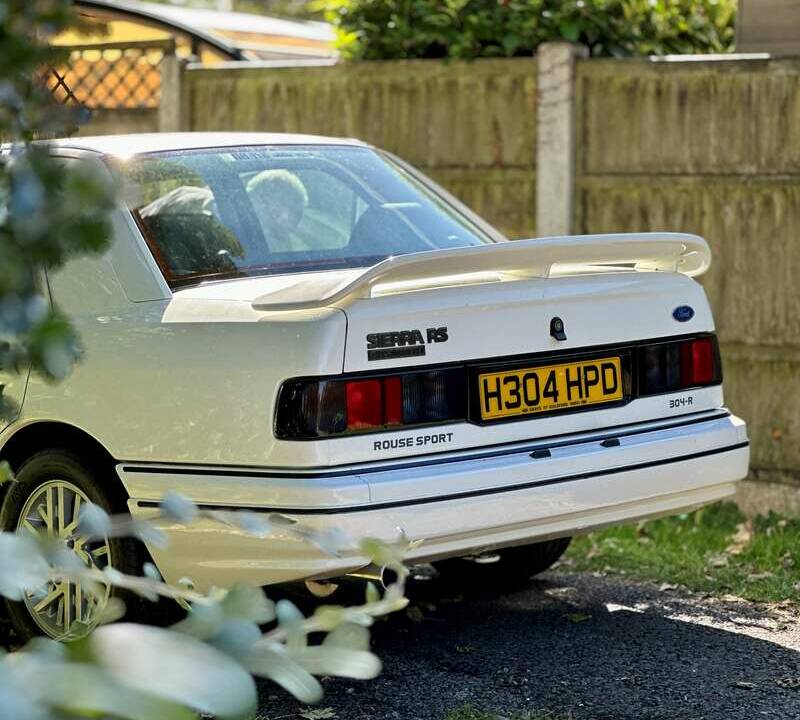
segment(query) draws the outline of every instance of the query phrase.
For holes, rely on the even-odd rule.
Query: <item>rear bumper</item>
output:
[[[392,542],[403,532],[411,539],[424,541],[407,555],[408,561],[421,562],[584,532],[604,526],[681,511],[731,496],[738,480],[747,475],[749,454],[745,423],[732,415],[717,412],[631,427],[469,453],[415,459],[414,463],[297,473],[226,468],[124,465],[117,468],[130,494],[130,512],[139,517],[155,517],[158,501],[168,489],[180,492],[201,505],[282,513],[313,529],[338,528],[353,538],[376,537]],[[171,538],[167,550],[151,549],[157,565],[167,580],[190,576],[199,588],[243,582],[259,585],[315,577],[330,577],[358,569],[368,561],[353,551],[334,558],[290,534],[278,533],[260,540],[205,518],[187,527],[164,526]]]

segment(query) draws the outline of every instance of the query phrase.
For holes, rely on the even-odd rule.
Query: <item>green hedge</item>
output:
[[[735,0],[321,0],[326,10],[326,17],[337,28],[340,49],[345,59],[376,60],[410,58],[454,58],[531,56],[542,41],[567,40],[586,44],[594,56],[619,56],[684,53],[726,52],[730,50],[734,39]]]

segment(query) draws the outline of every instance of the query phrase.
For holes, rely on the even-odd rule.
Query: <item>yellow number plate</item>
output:
[[[479,375],[479,393],[482,420],[489,420],[548,411],[563,410],[601,403],[617,401],[623,399],[621,364],[620,357],[603,358],[557,365],[527,368]]]

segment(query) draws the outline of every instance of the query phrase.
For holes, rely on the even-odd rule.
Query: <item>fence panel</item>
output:
[[[591,60],[578,65],[578,227],[585,232],[669,230],[692,232],[706,236],[713,250],[713,264],[703,281],[715,313],[726,373],[726,401],[747,420],[753,447],[752,466],[759,478],[800,481],[800,406],[795,399],[800,373],[800,260],[800,122],[800,60],[730,59],[710,61]]]

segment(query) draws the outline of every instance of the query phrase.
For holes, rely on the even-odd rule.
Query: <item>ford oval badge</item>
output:
[[[693,308],[687,305],[683,305],[674,309],[672,314],[674,319],[679,322],[686,322],[692,319],[695,314]]]

